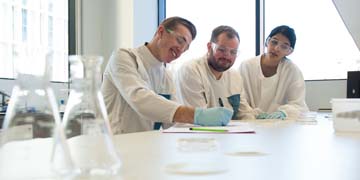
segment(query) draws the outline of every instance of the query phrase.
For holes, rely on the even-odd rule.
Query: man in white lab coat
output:
[[[234,64],[237,57],[240,40],[239,36],[236,30],[229,26],[219,26],[212,31],[210,42],[207,43],[207,54],[199,58],[188,62],[178,69],[175,77],[175,81],[178,98],[183,104],[198,107],[208,108],[209,107],[227,107],[233,109],[234,113],[233,114],[232,119],[255,119],[255,115],[253,110],[242,96],[244,95],[242,80],[239,73],[236,71],[228,69]]]
[[[177,122],[211,126],[218,125],[226,125],[229,121],[231,117],[232,111],[225,108],[216,108],[204,109],[185,106],[170,100],[175,100],[175,91],[170,74],[166,68],[166,64],[176,59],[189,48],[190,44],[196,35],[196,27],[189,21],[180,17],[171,17],[163,21],[159,26],[152,40],[148,43],[137,48],[131,49],[119,49],[113,52],[105,70],[101,89],[103,94],[110,121],[111,127],[115,134],[136,132],[152,130],[156,121],[169,124]]]
[[[267,49],[265,53],[243,62],[240,66],[240,72],[244,80],[244,85],[246,93],[246,98],[251,106],[260,114],[256,117],[259,119],[295,119],[300,117],[301,113],[307,112],[308,108],[305,102],[305,83],[301,71],[291,60],[286,57],[293,52],[296,41],[296,36],[294,30],[287,26],[283,25],[273,29],[267,39],[265,44]]]

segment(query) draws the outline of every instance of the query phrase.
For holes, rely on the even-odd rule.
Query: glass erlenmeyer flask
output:
[[[22,53],[15,60],[17,67],[17,75],[16,84],[13,89],[9,105],[6,112],[3,128],[4,129],[0,138],[0,179],[53,179],[69,177],[75,172],[70,157],[67,147],[56,102],[54,93],[50,85],[49,78],[51,70],[50,60],[51,60],[49,53],[46,59],[43,52],[39,50],[38,52],[35,51]]]
[[[101,75],[101,71],[102,57],[98,56],[74,56],[69,56],[70,65],[71,85],[71,89],[63,120],[66,135],[72,159],[81,172],[81,176],[90,176],[94,177],[99,176],[112,176],[117,174],[121,164],[120,159],[115,149],[113,142],[113,138],[105,106],[102,95],[100,91]]]

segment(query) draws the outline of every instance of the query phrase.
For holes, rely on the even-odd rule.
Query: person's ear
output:
[[[293,50],[293,48],[292,48],[287,52],[286,56],[290,56],[288,55],[292,54]]]
[[[271,38],[268,37],[265,42],[264,45],[266,47],[268,47],[269,39]]]
[[[208,52],[210,52],[212,47],[212,43],[210,42],[207,43],[207,48]]]
[[[160,38],[164,33],[166,31],[164,26],[162,25],[160,25],[157,30],[157,33]]]

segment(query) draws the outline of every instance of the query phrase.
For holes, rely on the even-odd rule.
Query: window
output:
[[[52,59],[52,81],[68,82],[68,65],[67,61],[68,51],[68,0],[0,0],[0,22],[1,26],[0,31],[0,78],[16,78],[16,64],[14,63],[20,54],[42,50],[46,52],[53,52]],[[34,65],[28,69],[33,69],[36,71],[38,67]]]
[[[255,55],[255,2],[252,0],[239,1],[229,0],[223,0],[220,2],[216,0],[207,0],[205,4],[204,1],[184,0],[170,0],[166,2],[166,17],[177,16],[181,16],[191,21],[196,26],[198,33],[196,38],[191,44],[190,49],[183,54],[179,59],[171,63],[171,67],[176,70],[181,64],[192,59],[205,55],[207,51],[206,45],[210,40],[212,30],[219,25],[227,25],[231,26],[238,31],[240,38],[240,54],[232,68],[237,68],[242,59],[246,59]]]
[[[301,69],[306,80],[323,79],[347,79],[347,71],[356,70],[360,70],[360,52],[346,28],[332,1],[333,0],[316,0],[318,1],[304,0],[291,1],[283,0],[265,1],[265,35],[266,37],[275,26],[285,24],[293,27],[297,36],[297,40],[293,54],[289,56]]]
[[[206,44],[209,40],[211,31],[215,26],[222,24],[226,24],[234,27],[239,33],[241,41],[240,44],[240,54],[233,68],[237,68],[241,61],[250,57],[255,56],[255,37],[263,35],[266,37],[274,27],[281,25],[288,25],[294,28],[297,36],[297,40],[294,51],[289,57],[293,62],[299,66],[306,80],[346,79],[348,71],[360,70],[360,53],[355,43],[346,28],[332,1],[333,0],[319,0],[315,1],[307,0],[295,0],[291,1],[283,0],[274,0],[270,1],[260,0],[255,2],[264,2],[264,29],[260,29],[259,34],[255,34],[255,26],[262,27],[258,24],[255,24],[255,8],[261,6],[252,1],[221,0],[223,1],[210,0],[205,3],[202,1],[178,0],[170,0],[166,2],[166,16],[168,17],[176,15],[184,17],[192,21],[196,26],[198,30],[198,36],[192,44],[188,52],[181,56],[179,60],[174,61],[174,65],[179,65],[185,61],[198,57],[206,52]],[[262,47],[264,42],[256,42]]]

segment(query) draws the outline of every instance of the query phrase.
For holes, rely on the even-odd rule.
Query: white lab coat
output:
[[[261,55],[260,55],[240,63],[240,73],[244,81],[244,86],[246,93],[246,98],[251,107],[255,108],[256,112],[268,112],[270,113],[279,110],[283,110],[288,115],[288,119],[298,119],[302,112],[307,112],[308,108],[305,102],[305,84],[303,76],[299,68],[289,59],[284,59],[279,63],[276,74],[271,77],[265,77],[262,72],[260,62]]]
[[[244,93],[242,82],[240,75],[237,71],[229,70],[224,72],[219,80],[216,80],[216,78],[209,68],[207,61],[207,57],[206,55],[202,57],[188,62],[182,65],[178,70],[174,78],[176,87],[177,98],[179,102],[183,104],[192,106],[205,108],[216,107],[220,106],[219,102],[219,98],[221,98],[223,102],[224,107],[232,109],[232,107],[226,98],[235,94],[240,94],[240,106],[236,115],[236,119],[255,119],[255,115],[253,109],[251,108],[243,97]]]
[[[175,99],[175,90],[171,75],[162,63],[153,56],[147,47],[144,45],[134,49],[119,49],[113,52],[105,70],[103,77],[103,81],[101,89],[105,102],[107,111],[109,115],[110,123],[114,134],[123,133],[127,133],[152,130],[154,122],[172,123],[174,114],[180,105],[173,101],[168,101],[158,93],[169,94]]]

